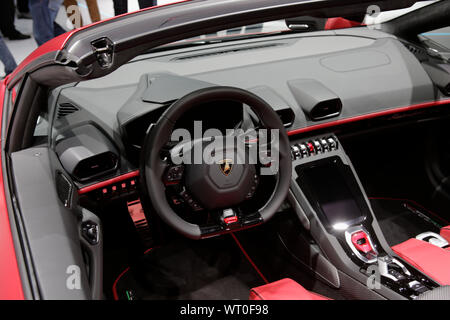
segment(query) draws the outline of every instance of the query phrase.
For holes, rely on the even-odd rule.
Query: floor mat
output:
[[[196,299],[213,300],[248,299],[250,288],[264,284],[264,282],[243,255],[230,236],[225,236],[218,238],[199,241],[181,240],[160,248],[155,248],[143,256],[140,260],[120,275],[113,286],[116,298],[121,299],[147,299],[151,300],[180,299],[187,300]]]
[[[269,282],[273,282],[285,278],[290,278],[298,283],[308,290],[330,298],[336,300],[344,300],[345,298],[339,291],[332,288],[316,278],[310,269],[293,258],[291,253],[287,251],[285,246],[280,240],[279,230],[291,230],[295,237],[291,240],[295,242],[298,241],[298,234],[302,232],[299,225],[300,223],[294,213],[282,214],[278,213],[271,221],[257,228],[254,228],[237,233],[236,236],[243,247],[256,265]]]
[[[428,231],[439,233],[440,228],[443,224],[443,221],[440,221],[439,217],[432,216],[429,211],[412,201],[401,199],[377,198],[370,198],[371,203],[374,213],[377,218],[383,233],[389,245],[392,246],[398,244],[416,236],[421,233]]]

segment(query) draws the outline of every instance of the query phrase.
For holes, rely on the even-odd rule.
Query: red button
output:
[[[231,217],[224,218],[224,222],[227,224],[237,223],[236,222],[238,221],[238,217],[236,216],[229,216]]]
[[[181,203],[179,199],[174,196],[173,198],[172,196],[172,200],[173,204],[178,205]]]
[[[352,243],[356,249],[364,253],[367,253],[373,251],[373,248],[372,248],[368,237],[366,233],[362,231],[357,231],[351,235],[351,239]]]

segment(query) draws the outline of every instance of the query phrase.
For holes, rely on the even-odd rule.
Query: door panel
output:
[[[11,154],[11,166],[15,189],[15,195],[18,201],[20,213],[27,236],[27,240],[41,299],[91,299],[89,282],[80,244],[79,230],[79,222],[76,214],[64,206],[58,196],[55,184],[55,170],[52,166],[52,152],[46,148],[31,148]]]

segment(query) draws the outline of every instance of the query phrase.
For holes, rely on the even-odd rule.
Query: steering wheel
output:
[[[250,92],[239,88],[218,86],[197,90],[179,99],[168,108],[159,119],[156,124],[149,129],[144,140],[141,162],[141,177],[154,210],[167,224],[186,237],[193,239],[207,238],[219,234],[234,231],[265,222],[272,218],[286,197],[290,186],[292,165],[289,140],[285,129],[277,113],[262,99]],[[197,106],[217,101],[232,101],[249,107],[257,117],[261,126],[269,132],[278,132],[278,143],[274,150],[278,153],[278,162],[273,191],[264,205],[254,212],[247,214],[235,209],[243,202],[252,200],[253,191],[260,175],[255,164],[248,161],[237,161],[233,163],[228,159],[248,159],[248,149],[225,146],[213,154],[221,160],[213,163],[191,164],[175,164],[167,157],[162,156],[163,151],[168,145],[177,120],[181,119],[186,113]],[[190,222],[181,217],[170,205],[166,192],[167,184],[182,183],[184,192],[189,195],[184,199],[193,205],[211,211],[220,212],[220,216],[213,224],[201,225]],[[191,143],[204,145],[208,139],[203,138]],[[274,163],[267,163],[264,167],[270,167]]]

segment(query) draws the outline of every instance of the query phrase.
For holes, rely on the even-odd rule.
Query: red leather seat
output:
[[[330,299],[309,291],[293,280],[288,278],[286,278],[281,280],[274,282],[258,287],[251,289],[250,294],[250,300],[330,300]]]
[[[440,234],[440,235],[450,243],[450,225],[442,228],[441,227]]]
[[[325,26],[325,30],[331,30],[349,28],[358,26],[362,26],[363,25],[359,22],[352,21],[344,18],[338,17],[334,18],[329,18],[326,22]]]
[[[407,262],[423,272],[442,285],[450,285],[450,251],[434,245],[428,242],[413,238],[392,247],[394,252]]]

